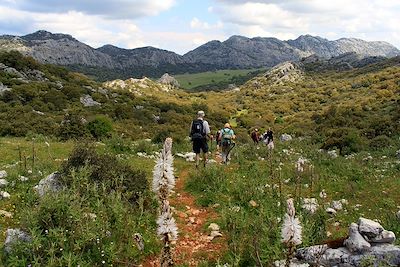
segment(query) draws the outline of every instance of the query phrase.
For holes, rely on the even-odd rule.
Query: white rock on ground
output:
[[[1,170],[3,171],[0,171],[0,178],[3,178],[7,177],[7,172],[5,170]]]
[[[215,223],[211,223],[208,227],[208,229],[210,229],[212,231],[219,231],[220,229],[219,225]]]
[[[26,242],[30,242],[31,241],[31,237],[26,233],[23,231],[19,229],[7,229],[6,234],[6,239],[4,244],[4,248],[7,253],[8,251],[8,253],[12,251],[12,246],[20,241]]]
[[[395,234],[391,231],[383,230],[378,236],[369,240],[372,243],[394,243],[396,239],[396,238]]]
[[[2,191],[0,191],[0,199],[6,198],[10,198],[11,196],[8,192]]]
[[[304,198],[302,208],[308,211],[313,214],[314,213],[315,213],[318,208],[319,205],[318,204],[317,199],[313,198]]]
[[[326,210],[327,213],[331,215],[336,215],[336,210],[332,208],[328,207]]]
[[[337,158],[338,156],[336,150],[332,150],[327,152],[328,156],[330,156],[332,158]]]
[[[13,217],[12,213],[4,210],[0,210],[0,215],[5,217],[8,218],[12,218]]]
[[[359,232],[358,229],[359,227],[356,223],[352,223],[349,228],[349,236],[344,242],[344,244],[348,250],[354,253],[361,253],[369,250],[371,246],[369,242],[367,242]]]
[[[56,192],[62,189],[62,187],[59,181],[60,174],[57,172],[55,172],[40,180],[39,184],[34,187],[34,188],[41,197],[45,195],[46,193],[51,192]]]
[[[379,223],[369,219],[363,218],[359,218],[358,225],[358,230],[360,233],[361,234],[369,239],[371,239],[377,237],[384,229]]]
[[[332,201],[331,207],[337,211],[342,210],[343,208],[341,201]]]
[[[280,136],[280,140],[283,142],[290,141],[292,140],[292,136],[288,134],[283,134]]]
[[[0,179],[0,188],[5,187],[8,185],[8,181],[5,179]]]
[[[20,181],[24,182],[29,180],[29,178],[21,175],[19,178]]]

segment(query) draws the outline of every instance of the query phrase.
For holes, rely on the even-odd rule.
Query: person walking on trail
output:
[[[271,129],[272,128],[268,128],[268,130],[264,133],[263,137],[265,145],[266,144],[268,148],[269,149],[273,149],[274,147],[273,137],[273,133]]]
[[[193,143],[193,151],[196,155],[196,167],[197,169],[199,164],[200,158],[200,154],[202,151],[203,155],[204,163],[203,162],[204,167],[205,167],[207,160],[208,149],[207,138],[209,137],[210,133],[210,128],[208,122],[204,119],[205,115],[204,111],[198,111],[197,116],[198,114],[198,118],[192,121],[190,129],[190,136]]]
[[[236,137],[233,130],[232,131],[231,127],[229,123],[226,123],[220,133],[221,145],[221,153],[222,159],[224,164],[228,164],[228,162],[230,159],[230,158],[229,154],[234,145],[234,141],[233,141]]]
[[[254,144],[257,145],[258,145],[260,138],[260,136],[257,128],[255,129],[251,132],[251,139],[252,139]]]

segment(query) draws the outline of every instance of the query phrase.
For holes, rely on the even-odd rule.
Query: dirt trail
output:
[[[192,166],[182,171],[176,181],[175,193],[171,198],[171,206],[175,208],[174,217],[177,221],[179,232],[178,239],[174,248],[174,259],[176,265],[186,264],[184,266],[197,266],[202,262],[220,258],[226,250],[226,240],[224,236],[213,239],[209,235],[210,232],[207,228],[208,224],[215,221],[218,216],[212,208],[204,208],[200,207],[195,204],[195,198],[190,194],[184,190],[185,181],[189,175],[190,168],[195,168]],[[142,266],[147,267],[160,266],[159,260],[158,256],[145,261]]]

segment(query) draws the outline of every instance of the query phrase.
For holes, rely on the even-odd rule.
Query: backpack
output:
[[[195,139],[199,139],[204,138],[205,134],[203,128],[204,130],[203,121],[204,120],[197,119],[199,120],[194,120],[192,123],[191,134],[192,140]]]
[[[224,128],[221,132],[221,136],[222,136],[221,140],[221,144],[224,146],[227,146],[231,144],[232,140],[232,134],[230,129]]]

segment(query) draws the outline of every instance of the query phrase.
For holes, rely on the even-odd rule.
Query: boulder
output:
[[[10,253],[12,250],[12,246],[19,242],[29,242],[31,241],[31,237],[26,233],[23,231],[19,229],[7,229],[6,234],[6,239],[4,244],[4,248],[6,252]]]
[[[342,202],[340,201],[332,201],[331,207],[337,211],[338,211],[343,209]]]
[[[80,96],[80,101],[84,106],[85,107],[99,106],[102,104],[98,102],[93,100],[93,98],[89,95],[85,95],[81,97]]]
[[[6,198],[10,198],[11,196],[8,192],[2,191],[0,191],[0,199]]]
[[[215,224],[217,223],[212,223],[208,226],[208,230],[209,229],[212,231],[219,231],[220,229],[219,225]]]
[[[61,190],[62,188],[60,181],[59,182],[60,174],[57,172],[55,172],[40,180],[39,184],[34,187],[34,188],[41,197],[48,193],[49,192],[57,192]]]
[[[337,152],[335,151],[337,150],[331,150],[327,152],[328,156],[330,156],[332,158],[337,158],[338,156]]]
[[[7,177],[7,172],[5,170],[1,170],[3,171],[0,171],[0,178],[3,178]]]
[[[326,212],[331,215],[335,215],[336,214],[336,210],[332,208],[330,208],[330,207],[326,209]]]
[[[293,139],[291,135],[287,134],[282,134],[280,137],[280,141],[284,142],[291,141]]]
[[[178,81],[172,76],[171,76],[167,73],[166,73],[157,81],[163,84],[170,85],[174,87],[180,87],[180,85]]]
[[[369,240],[372,243],[395,243],[393,242],[397,239],[396,238],[395,234],[391,231],[383,230],[379,235]]]
[[[8,185],[8,181],[5,179],[0,179],[0,188],[5,187]]]
[[[378,236],[382,233],[384,229],[379,223],[369,219],[363,218],[359,218],[358,225],[358,230],[360,233],[362,235],[369,239],[372,239]]]
[[[9,91],[11,91],[11,88],[8,87],[1,82],[0,83],[0,96],[2,96],[4,92]]]
[[[361,253],[369,250],[371,246],[363,237],[359,232],[358,230],[359,226],[355,223],[352,223],[349,228],[349,236],[344,242],[344,244],[349,251],[355,253]]]

